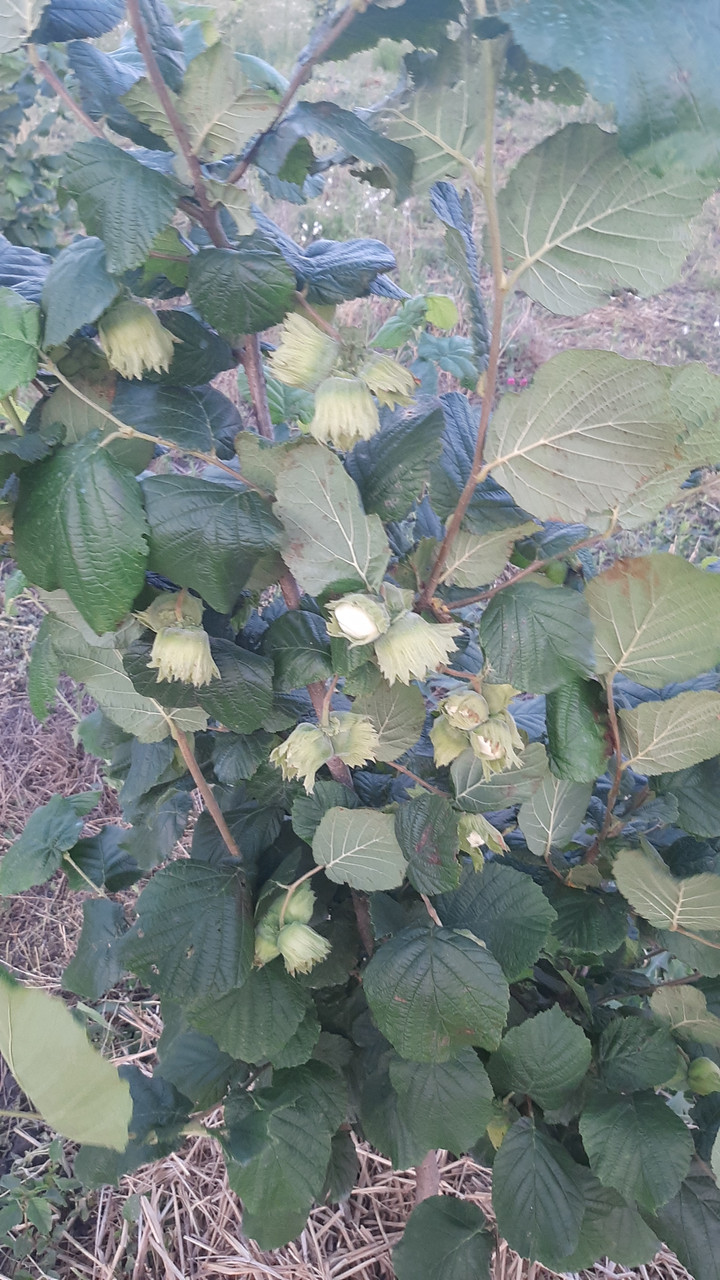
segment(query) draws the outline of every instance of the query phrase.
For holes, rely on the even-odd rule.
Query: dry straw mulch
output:
[[[182,1150],[123,1179],[118,1188],[108,1188],[88,1196],[86,1217],[71,1211],[60,1234],[58,1260],[48,1273],[40,1260],[24,1259],[22,1267],[40,1280],[49,1275],[65,1280],[300,1280],[393,1280],[391,1254],[412,1208],[415,1181],[413,1171],[398,1171],[365,1144],[358,1143],[361,1177],[346,1205],[316,1208],[299,1238],[281,1250],[262,1252],[242,1234],[242,1206],[228,1186],[218,1144],[208,1135],[191,1138]],[[54,795],[103,786],[98,765],[73,738],[79,712],[90,709],[69,683],[63,683],[58,709],[40,726],[31,714],[25,690],[27,663],[40,612],[32,603],[19,602],[17,618],[3,615],[0,577],[0,853],[18,835],[31,811]],[[82,920],[81,895],[69,892],[62,877],[47,885],[0,903],[0,960],[20,979],[59,992],[63,970],[73,953]],[[148,998],[138,1002],[130,990],[99,1009],[111,1028],[105,1048],[115,1059],[150,1068],[161,1028],[157,1004]],[[31,1123],[0,1120],[0,1173],[22,1157],[38,1177],[48,1165],[49,1132]],[[441,1193],[472,1198],[492,1221],[491,1174],[473,1162],[442,1153]],[[665,1249],[652,1264],[633,1273],[612,1263],[600,1264],[585,1274],[588,1280],[688,1280],[688,1273]],[[551,1273],[521,1259],[501,1241],[495,1255],[494,1280],[547,1280]],[[0,1061],[0,1107],[17,1108],[26,1105],[5,1065]],[[114,794],[106,789],[86,833],[120,817]],[[12,1261],[0,1251],[0,1280],[13,1277]],[[68,1164],[74,1148],[66,1146]],[[207,1123],[218,1123],[218,1112]]]

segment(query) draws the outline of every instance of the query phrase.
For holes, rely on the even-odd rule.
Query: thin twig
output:
[[[443,927],[442,922],[436,910],[427,895],[420,892],[420,896],[426,909],[428,915],[435,925],[441,928]]]
[[[65,86],[45,60],[41,59],[34,44],[30,43],[26,46],[29,62],[43,77],[56,94],[68,107],[79,122],[89,131],[98,138],[105,140],[105,134],[101,126],[90,118],[78,103],[74,100]]]
[[[319,864],[312,868],[302,876],[288,886],[287,891],[283,900],[280,912],[279,921],[279,927],[282,928],[284,924],[287,908],[292,897],[298,887],[303,883],[311,878],[323,869],[323,865]]]
[[[274,431],[267,396],[259,336],[253,333],[245,338],[241,354],[241,360],[247,379],[259,435],[266,439],[274,440]]]
[[[235,858],[242,862],[242,854],[226,822],[212,789],[204,777],[186,735],[174,722],[170,720],[171,731],[180,751],[187,768],[191,775],[207,809],[213,819],[224,842],[230,854]]]
[[[309,304],[304,294],[297,290],[294,295],[296,304],[308,317],[319,328],[338,343],[342,343],[342,337],[338,330],[329,322],[325,320],[313,306]]]
[[[511,577],[487,589],[468,597],[464,597],[461,601],[450,603],[447,607],[451,609],[459,609],[475,603],[489,600],[499,593],[543,569],[548,565],[563,559],[582,549],[595,545],[611,536],[610,532],[590,536],[567,548],[544,559],[538,559]]]
[[[236,183],[242,178],[253,161],[265,137],[276,128],[298,91],[310,76],[315,65],[328,51],[341,34],[347,29],[358,13],[366,11],[368,0],[351,0],[334,22],[308,58],[296,66],[273,119],[266,129],[256,138],[252,145],[231,173],[227,181],[232,184]]]
[[[411,779],[426,790],[444,798],[449,798],[449,793],[427,782],[404,766],[394,762],[389,762],[391,768]]]
[[[493,318],[491,339],[481,412],[473,459],[468,478],[449,522],[429,576],[416,602],[415,609],[420,612],[427,607],[442,576],[450,550],[475,491],[483,458],[485,441],[496,391],[501,347],[503,312],[506,287],[495,188],[494,165],[495,123],[495,79],[490,42],[486,42],[484,52],[486,65],[485,150],[482,188],[486,207],[493,277]]]

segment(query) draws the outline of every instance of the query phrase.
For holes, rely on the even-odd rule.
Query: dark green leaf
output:
[[[487,864],[479,875],[468,866],[463,872],[461,885],[455,892],[442,896],[437,903],[438,912],[444,924],[455,929],[467,929],[485,942],[502,967],[509,981],[516,981],[537,959],[555,919],[555,914],[546,897],[530,876],[494,861]]]
[[[483,301],[478,266],[478,252],[472,230],[473,211],[470,193],[466,191],[461,198],[452,183],[440,182],[431,189],[431,203],[434,211],[445,224],[445,243],[447,255],[462,283],[467,307],[469,311],[474,360],[478,373],[483,372],[487,365],[490,338],[488,322]]]
[[[105,242],[107,269],[115,275],[143,264],[155,237],[170,222],[180,190],[174,179],[140,162],[128,153],[100,137],[76,143],[67,154],[63,180],[66,192],[76,199],[80,216],[89,232]]]
[[[267,760],[271,749],[278,740],[261,729],[253,734],[239,736],[228,733],[217,734],[214,739],[212,754],[213,769],[219,782],[228,787],[233,787],[253,776],[260,764]]]
[[[241,986],[211,1000],[205,999],[189,1010],[189,1020],[198,1030],[212,1036],[219,1046],[234,1058],[253,1063],[259,1063],[271,1059],[285,1047],[304,1019],[310,1005],[310,996],[284,971],[283,962],[279,959],[259,969],[252,969]]]
[[[384,39],[399,41],[410,40],[420,48],[435,48],[442,43],[447,24],[460,18],[463,10],[458,0],[407,0],[403,5],[389,7],[374,4],[356,18],[346,31],[340,34],[324,57],[340,60],[347,58],[353,53],[373,47]]]
[[[682,1184],[676,1196],[660,1209],[651,1221],[655,1229],[697,1280],[717,1280],[720,1275],[720,1192],[714,1180],[697,1167],[692,1169]]]
[[[402,408],[384,417],[382,429],[368,441],[360,442],[346,459],[346,468],[359,487],[365,511],[379,515],[384,520],[403,520],[429,484],[431,465],[439,460],[444,422],[440,408],[431,406],[417,407],[414,412]]]
[[[364,986],[369,1005],[379,1028],[401,1055],[422,1062],[445,1062],[469,1044],[491,1049],[496,1047],[507,1016],[508,987],[498,963],[472,935],[457,930],[418,927],[401,931],[377,950],[365,971]]]
[[[497,1218],[499,1232],[517,1252],[554,1270],[563,1270],[563,1260],[577,1248],[585,1206],[585,1199],[576,1172],[576,1166],[564,1148],[536,1128],[531,1118],[516,1121],[506,1135],[493,1164],[493,1205]]]
[[[210,382],[217,374],[235,366],[235,361],[230,344],[188,310],[173,309],[157,312],[161,325],[178,339],[174,346],[170,368],[166,373],[146,372],[144,380],[164,384],[198,387]]]
[[[119,281],[111,276],[107,270],[104,243],[95,237],[86,237],[75,241],[62,251],[54,261],[43,286],[42,304],[45,315],[44,344],[46,348],[61,344],[81,327],[98,319],[114,299],[120,288]]]
[[[491,1077],[500,1082],[501,1093],[514,1092],[530,1095],[543,1110],[553,1110],[560,1107],[581,1083],[589,1069],[591,1058],[591,1044],[580,1027],[555,1004],[550,1010],[539,1013],[507,1031],[498,1051],[491,1060]]]
[[[627,1204],[617,1192],[602,1185],[587,1169],[578,1167],[576,1175],[582,1188],[586,1204],[578,1247],[568,1259],[563,1261],[563,1270],[576,1273],[588,1269],[598,1260],[606,1257],[627,1267],[636,1267],[652,1260],[660,1249],[660,1242],[643,1221],[635,1207]]]
[[[384,138],[363,121],[357,113],[347,110],[332,102],[299,102],[284,122],[286,126],[290,124],[300,137],[302,133],[323,135],[332,138],[352,156],[382,170],[396,194],[398,201],[404,200],[410,193],[414,163],[414,157],[410,149]]]
[[[98,834],[79,841],[74,844],[62,862],[70,887],[75,890],[87,890],[89,881],[98,887],[103,886],[111,893],[115,893],[135,883],[140,877],[140,869],[134,860],[120,844],[127,833],[122,827],[107,824]]]
[[[150,567],[178,585],[194,588],[215,610],[231,613],[240,593],[260,556],[279,545],[280,528],[267,503],[255,493],[244,492],[187,475],[150,476],[143,484],[150,535]]]
[[[22,436],[0,433],[0,484],[4,484],[8,477],[18,472],[26,465],[43,459],[51,450],[53,444],[57,442],[60,433],[47,430],[45,434],[33,433]]]
[[[603,893],[570,889],[554,882],[546,888],[547,895],[558,916],[551,930],[563,948],[598,955],[616,950],[626,939],[628,928],[628,907],[626,902],[619,894]]]
[[[493,1114],[493,1090],[487,1073],[473,1049],[463,1049],[453,1060],[443,1063],[417,1063],[394,1057],[390,1064],[390,1078],[399,1099],[398,1111],[401,1119],[416,1140],[427,1149],[445,1148],[457,1154],[468,1151],[482,1135]]]
[[[360,1164],[352,1135],[344,1129],[333,1135],[331,1146],[331,1155],[320,1200],[326,1203],[337,1203],[347,1200],[358,1179]]]
[[[96,898],[87,900],[83,904],[83,924],[75,955],[63,972],[62,986],[67,990],[89,1000],[99,1000],[118,982],[125,970],[117,944],[127,928],[122,906],[107,899]]]
[[[653,782],[661,787],[662,791],[676,797],[678,804],[678,825],[684,830],[698,837],[714,838],[720,835],[720,758],[714,758],[678,772],[666,774]]]
[[[5,896],[22,892],[32,886],[46,882],[62,865],[62,855],[75,844],[84,824],[85,817],[98,803],[100,792],[92,791],[68,797],[56,795],[45,805],[32,812],[21,835],[8,849],[0,864],[0,894]]]
[[[203,317],[224,336],[230,339],[241,334],[259,332],[280,322],[291,308],[295,287],[295,276],[276,247],[258,233],[239,239],[240,249],[204,249],[189,261],[188,288],[191,299]]]
[[[657,1021],[635,1016],[617,1017],[603,1030],[598,1049],[598,1064],[601,1078],[609,1090],[631,1092],[660,1086],[668,1082],[677,1073],[682,1061],[677,1047],[666,1027]]]
[[[606,717],[602,703],[600,686],[596,683],[576,677],[559,686],[547,695],[546,716],[550,762],[554,773],[564,780],[579,782],[592,781],[605,772],[609,751],[606,736]]]
[[[408,861],[406,876],[417,891],[429,895],[448,892],[457,887],[460,881],[460,866],[457,860],[459,848],[456,817],[449,802],[440,796],[427,794],[407,801],[400,806],[395,818],[395,830],[398,841]]]
[[[127,382],[120,381],[113,402],[113,414],[135,429],[175,442],[180,448],[200,450],[211,453],[217,450],[220,457],[232,457],[234,438],[242,424],[238,411],[229,399],[211,386],[178,387],[133,381]]]
[[[238,1064],[227,1054],[220,1050],[214,1040],[190,1028],[180,1006],[168,1001],[162,1001],[163,1032],[158,1043],[159,1074],[173,1085],[201,1111],[216,1105],[222,1100],[229,1083],[239,1070]]]
[[[211,649],[215,663],[220,671],[220,680],[215,679],[198,691],[198,700],[205,710],[227,728],[238,733],[251,733],[260,728],[272,705],[271,666],[262,656],[243,649],[231,641],[211,640]]]
[[[593,632],[584,598],[580,593],[561,587],[545,587],[529,580],[513,585],[495,595],[484,612],[480,627],[480,643],[497,679],[532,693],[550,692],[565,683],[569,675],[590,676],[594,671]]]
[[[32,648],[27,678],[28,684],[28,698],[32,712],[38,720],[43,721],[47,718],[49,707],[54,699],[57,684],[62,668],[53,646],[52,629],[50,621],[46,616],[41,623]]]
[[[33,32],[34,42],[43,44],[78,39],[95,38],[110,31],[120,23],[125,15],[122,0],[51,0],[43,9],[39,23]]]
[[[490,1280],[494,1239],[482,1210],[474,1203],[443,1196],[434,1196],[418,1204],[411,1214],[400,1242],[393,1251],[393,1264],[398,1280],[458,1280]]]
[[[692,1136],[684,1123],[668,1106],[663,1098],[647,1092],[624,1096],[596,1093],[584,1107],[580,1120],[580,1132],[592,1169],[604,1185],[613,1187],[625,1197],[653,1211],[676,1194],[689,1169],[693,1150]]]
[[[38,350],[40,343],[40,311],[37,305],[26,300],[12,289],[3,287],[0,291],[0,400],[20,386],[30,382],[36,374],[38,362]]]
[[[318,781],[315,786],[311,795],[298,797],[293,803],[291,816],[293,828],[296,834],[307,843],[311,843],[318,827],[326,812],[335,807],[350,809],[359,807],[358,794],[342,784],[334,781]]]
[[[175,845],[183,835],[192,805],[191,795],[174,787],[162,786],[148,793],[139,804],[135,805],[132,812],[133,828],[122,833],[121,842],[122,846],[144,871],[148,871],[169,856]]]
[[[289,691],[317,681],[324,681],[332,676],[333,668],[330,652],[330,645],[324,619],[317,614],[301,610],[289,611],[271,623],[263,639],[263,652],[274,664],[274,687],[282,691]]]
[[[48,590],[64,588],[88,624],[98,634],[113,630],[131,607],[144,582],[147,530],[140,487],[134,477],[110,458],[106,452],[90,436],[26,472],[21,479],[21,494],[15,518],[15,543],[18,563],[30,581]]]
[[[390,1160],[395,1169],[405,1169],[420,1164],[427,1153],[426,1145],[417,1139],[401,1117],[399,1099],[392,1086],[387,1068],[376,1071],[364,1078],[360,1098],[360,1117],[364,1138]]]
[[[143,891],[137,903],[138,920],[122,947],[122,960],[161,994],[188,1000],[202,996],[217,996],[244,982],[252,968],[253,930],[242,880],[234,869],[223,869],[181,859],[158,871]]]

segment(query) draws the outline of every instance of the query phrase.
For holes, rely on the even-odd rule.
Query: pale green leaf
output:
[[[0,0],[0,55],[16,50],[25,42],[37,24],[47,0]]]
[[[424,700],[416,684],[390,686],[383,680],[373,692],[365,694],[355,700],[352,707],[355,712],[369,717],[378,733],[379,743],[376,753],[376,760],[388,762],[397,760],[416,744],[422,733],[426,715]]]
[[[446,584],[464,588],[476,588],[495,581],[504,569],[515,541],[534,532],[536,528],[534,523],[526,522],[520,525],[500,530],[481,536],[460,530],[453,543],[441,579]]]
[[[676,446],[681,427],[668,399],[671,371],[644,361],[629,361],[611,352],[569,350],[553,357],[541,367],[528,391],[503,398],[490,423],[485,453],[496,479],[509,490],[516,502],[543,520],[583,521],[602,531],[609,526],[611,512],[653,474],[661,474],[677,464]]]
[[[17,1083],[51,1126],[72,1141],[123,1150],[127,1143],[132,1106],[128,1084],[119,1078],[117,1070],[90,1045],[84,1030],[61,1001],[38,989],[25,988],[17,983],[0,967],[0,1049]]]
[[[12,289],[3,287],[0,291],[0,399],[6,397],[19,386],[29,383],[34,377],[37,370],[40,339],[40,311],[37,305],[26,300]]]
[[[548,772],[548,764],[545,749],[541,743],[530,743],[520,757],[522,765],[495,774],[486,782],[480,761],[470,749],[462,753],[452,764],[451,771],[456,798],[461,808],[467,811],[478,813],[496,811],[529,798],[540,785]]]
[[[720,1019],[708,1010],[706,996],[702,991],[690,985],[672,988],[664,987],[653,993],[650,1002],[653,1012],[670,1026],[671,1031],[682,1039],[691,1040],[700,1044],[720,1048]]]
[[[606,302],[617,287],[628,288],[644,298],[656,294],[678,279],[689,245],[689,221],[699,212],[711,186],[680,169],[661,177],[627,159],[619,148],[617,136],[593,124],[572,123],[544,140],[523,156],[498,198],[501,237],[507,270],[525,293],[553,313],[578,316]]]
[[[323,817],[312,840],[313,856],[317,864],[324,867],[326,875],[336,883],[345,883],[356,889],[377,891],[397,887],[402,883],[406,868],[405,858],[395,835],[394,816],[369,809],[351,809],[336,807],[330,809]]]
[[[616,561],[611,568],[591,579],[585,593],[594,628],[598,673],[612,675],[619,672],[648,687],[660,688],[669,683],[689,679],[720,663],[720,579],[694,566],[679,556],[662,553],[654,554]]]
[[[337,457],[327,448],[309,441],[301,444],[290,455],[278,478],[276,511],[286,530],[286,545],[281,554],[303,590],[315,595],[329,587],[339,590],[362,588],[375,591],[382,581],[391,554],[382,524],[376,515],[366,516],[362,510],[357,489]]]
[[[181,113],[188,126],[193,152],[203,160],[217,160],[226,155],[238,155],[254,135],[268,128],[277,112],[277,98],[275,94],[251,86],[230,46],[221,40],[211,46],[192,61],[184,78],[180,102]]]
[[[642,703],[634,708],[620,711],[619,716],[622,746],[630,767],[637,772],[651,775],[679,771],[720,754],[720,694],[708,691],[682,693],[668,700]]]
[[[708,872],[680,879],[673,876],[659,857],[648,849],[623,849],[614,861],[613,875],[619,890],[638,913],[654,927],[673,931],[678,929],[693,932],[711,932],[720,929],[720,877]]]
[[[593,783],[579,783],[561,780],[551,774],[547,774],[534,794],[522,804],[518,816],[518,824],[532,853],[544,857],[555,847],[561,848],[570,841],[585,817],[593,790]]]

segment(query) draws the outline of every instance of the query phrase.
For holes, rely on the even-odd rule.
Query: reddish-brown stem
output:
[[[254,334],[246,337],[241,354],[241,360],[246,376],[256,418],[259,436],[271,440],[275,437],[268,403],[259,337]]]
[[[175,724],[171,721],[171,733],[177,744],[186,766],[191,775],[207,809],[214,821],[223,840],[230,854],[235,858],[242,861],[242,854],[229,828],[211,788],[204,777],[185,733]]]
[[[355,0],[346,6],[307,59],[296,66],[273,119],[268,128],[261,133],[227,179],[229,183],[236,183],[242,178],[253,161],[263,140],[278,124],[300,88],[309,78],[315,65],[328,51],[337,39],[347,28],[359,12],[363,12],[367,7],[367,0]]]
[[[371,957],[374,951],[374,937],[367,895],[353,888],[351,894],[358,930],[363,947],[368,957]]]
[[[488,47],[486,55],[486,74],[487,78],[483,191],[487,216],[493,280],[493,318],[491,338],[481,411],[473,459],[468,477],[456,507],[447,524],[446,531],[429,576],[420,593],[415,606],[417,613],[427,608],[442,577],[449,553],[475,491],[482,464],[485,442],[495,396],[501,349],[503,313],[506,283],[503,265],[501,241],[495,191],[494,163],[495,125],[495,79],[492,63],[492,53]]]
[[[409,778],[428,791],[444,798],[449,798],[448,793],[437,787],[427,782],[404,766],[394,762],[390,762],[390,767]]]
[[[575,553],[580,550],[594,545],[606,539],[611,534],[605,533],[590,536],[558,553],[541,560],[537,560],[507,579],[492,587],[468,597],[464,597],[457,607],[464,607],[471,604],[489,600],[500,592],[543,569],[548,565]]]
[[[415,1201],[416,1205],[427,1199],[438,1195],[440,1186],[440,1171],[436,1152],[433,1150],[428,1153],[420,1165],[416,1167],[416,1180]]]
[[[297,306],[312,320],[315,325],[323,331],[335,341],[341,344],[342,340],[341,335],[333,325],[322,317],[312,305],[308,303],[303,293],[296,291],[294,296]]]
[[[101,126],[90,118],[73,98],[65,86],[46,61],[40,58],[35,46],[31,42],[27,47],[28,58],[31,64],[43,77],[56,94],[67,106],[78,121],[90,132],[97,137],[104,139],[105,135]]]

